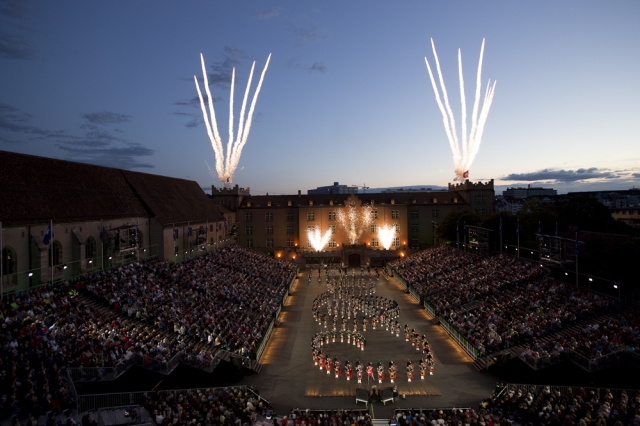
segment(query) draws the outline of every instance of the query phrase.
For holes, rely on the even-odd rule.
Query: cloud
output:
[[[73,138],[73,136],[68,134],[61,130],[55,131],[40,128],[29,123],[33,119],[31,115],[10,105],[0,102],[0,130],[13,133],[17,133],[35,136],[40,139],[47,138]]]
[[[306,62],[303,58],[308,48],[309,44],[326,38],[326,35],[322,28],[315,22],[309,22],[303,25],[290,25],[287,30],[295,35],[295,40],[294,45],[292,50],[293,54],[287,62],[287,65],[292,68],[308,69],[312,71],[316,71],[325,72],[321,70],[326,68],[323,63],[316,62],[310,68],[302,64]],[[313,69],[317,64],[321,69]]]
[[[280,14],[279,13],[278,9],[269,9],[265,10],[260,10],[255,12],[255,17],[259,19],[268,19],[276,17]]]
[[[501,178],[501,180],[512,181],[545,181],[568,182],[572,182],[581,181],[589,179],[615,179],[621,177],[619,173],[606,169],[599,169],[594,167],[589,169],[582,168],[575,170],[564,170],[544,169],[539,171],[527,173],[519,173],[510,174]]]
[[[0,0],[0,25],[3,29],[0,33],[0,58],[13,59],[28,59],[34,56],[35,51],[21,34],[29,29],[25,27],[25,23],[32,10],[31,6],[32,2],[19,0]]]
[[[132,116],[124,114],[117,113],[106,111],[100,112],[83,114],[82,118],[83,116],[89,123],[96,124],[104,125],[113,124],[118,124],[132,121]]]
[[[210,86],[228,86],[231,82],[232,69],[242,64],[241,58],[245,57],[244,52],[239,48],[231,46],[224,46],[222,54],[222,59],[209,66],[210,71],[208,74],[208,78]],[[198,79],[202,79],[199,75]],[[205,58],[205,65],[206,63],[206,56]]]
[[[184,124],[186,128],[195,128],[204,123],[203,119],[196,118]]]
[[[124,169],[147,168],[155,168],[152,164],[139,162],[136,157],[142,157],[154,155],[155,151],[144,146],[138,143],[125,142],[123,146],[79,146],[71,146],[68,144],[57,144],[57,147],[68,154],[68,159],[85,163],[93,164]]]
[[[316,72],[325,73],[327,69],[326,65],[324,63],[320,62],[314,62],[310,68],[308,69],[312,72]]]
[[[173,105],[180,106],[189,106],[193,107],[200,108],[200,102],[198,97],[197,96],[187,101],[177,101],[173,103]],[[214,103],[216,100],[216,98],[214,98]]]
[[[4,32],[0,32],[0,57],[8,59],[28,59],[34,56],[34,51],[24,39],[14,34],[2,31]]]

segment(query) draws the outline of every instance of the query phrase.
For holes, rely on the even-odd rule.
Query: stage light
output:
[[[32,277],[33,276],[33,272],[28,272],[28,277]]]

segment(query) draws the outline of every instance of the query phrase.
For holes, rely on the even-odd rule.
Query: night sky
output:
[[[192,76],[202,77],[199,54],[205,55],[222,140],[227,141],[229,94],[232,67],[236,68],[235,112],[237,117],[252,61],[256,61],[255,85],[269,53],[273,54],[256,107],[253,124],[233,181],[257,194],[291,193],[335,182],[381,187],[408,185],[445,185],[454,178],[451,152],[424,61],[426,55],[433,65],[430,38],[434,39],[455,118],[460,119],[457,52],[461,48],[469,116],[475,88],[475,76],[482,38],[486,38],[483,72],[483,90],[489,78],[498,82],[479,153],[470,170],[470,180],[495,179],[497,185],[535,184],[560,190],[627,189],[640,186],[640,1],[315,1],[0,1],[0,150],[71,160],[195,180],[203,187],[221,183],[209,175],[206,163],[213,166],[215,159],[202,117]]]

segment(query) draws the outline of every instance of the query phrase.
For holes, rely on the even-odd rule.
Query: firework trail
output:
[[[471,130],[467,136],[467,112],[462,65],[461,50],[458,51],[458,70],[460,85],[461,113],[461,131],[462,139],[459,143],[455,119],[449,101],[433,38],[431,43],[443,99],[443,103],[429,62],[425,56],[425,61],[437,103],[443,117],[443,122],[452,152],[456,176],[454,180],[462,181],[467,178],[469,169],[478,152],[487,118],[494,96],[496,82],[489,79],[479,116],[478,111],[480,106],[481,76],[485,40],[483,38],[477,72],[475,98],[471,121]]]
[[[210,172],[215,178],[215,174],[226,185],[232,185],[233,176],[238,166],[242,151],[246,143],[250,130],[256,102],[272,55],[269,54],[251,103],[248,113],[245,117],[245,112],[251,84],[255,67],[255,60],[253,63],[245,92],[238,122],[238,131],[234,138],[234,123],[233,104],[235,80],[235,69],[233,67],[230,93],[229,132],[229,139],[226,146],[226,158],[224,152],[222,142],[218,129],[213,102],[213,98],[210,91],[204,58],[201,53],[201,64],[205,89],[208,101],[206,106],[196,75],[194,79],[208,135],[211,142],[215,158],[215,172],[209,167]]]
[[[332,234],[330,228],[323,234],[321,234],[320,228],[316,226],[312,229],[307,229],[307,236],[312,247],[317,251],[321,251],[327,244],[330,239]]]

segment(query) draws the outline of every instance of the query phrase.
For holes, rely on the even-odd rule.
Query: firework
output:
[[[323,234],[322,234],[320,229],[316,226],[307,230],[307,236],[311,245],[316,251],[320,251],[326,246],[328,242],[331,237],[332,233],[330,229]]]
[[[247,116],[245,112],[255,65],[255,60],[253,63],[245,92],[238,122],[238,131],[234,138],[234,123],[233,106],[235,79],[235,67],[232,71],[232,76],[230,93],[229,132],[229,139],[227,143],[225,156],[221,138],[218,130],[213,103],[213,98],[210,91],[204,58],[201,53],[201,63],[206,94],[208,99],[208,113],[197,78],[194,74],[194,79],[208,135],[211,142],[215,158],[215,172],[209,168],[210,175],[217,176],[226,185],[231,185],[234,173],[237,169],[242,151],[246,143],[250,130],[255,106],[271,56],[270,53],[268,57],[255,92]]]
[[[481,73],[485,41],[483,38],[478,66],[476,82],[476,89],[471,121],[471,130],[467,136],[467,111],[462,68],[461,49],[458,50],[458,71],[460,84],[461,112],[461,132],[462,140],[459,142],[455,119],[449,101],[433,39],[431,39],[432,48],[434,56],[444,103],[441,99],[429,62],[425,56],[425,62],[427,67],[437,103],[443,117],[443,122],[452,152],[455,169],[455,180],[462,181],[467,178],[469,169],[479,149],[485,125],[493,99],[496,83],[489,80],[485,93],[483,103],[478,116],[478,110],[480,101],[481,85]]]
[[[391,246],[396,235],[396,225],[384,225],[378,230],[378,235],[380,242],[387,251]]]
[[[349,206],[344,209],[338,210],[337,215],[338,222],[347,234],[349,242],[352,245],[356,244],[363,232],[369,225],[371,222],[371,205],[364,205],[359,208],[355,206]]]

